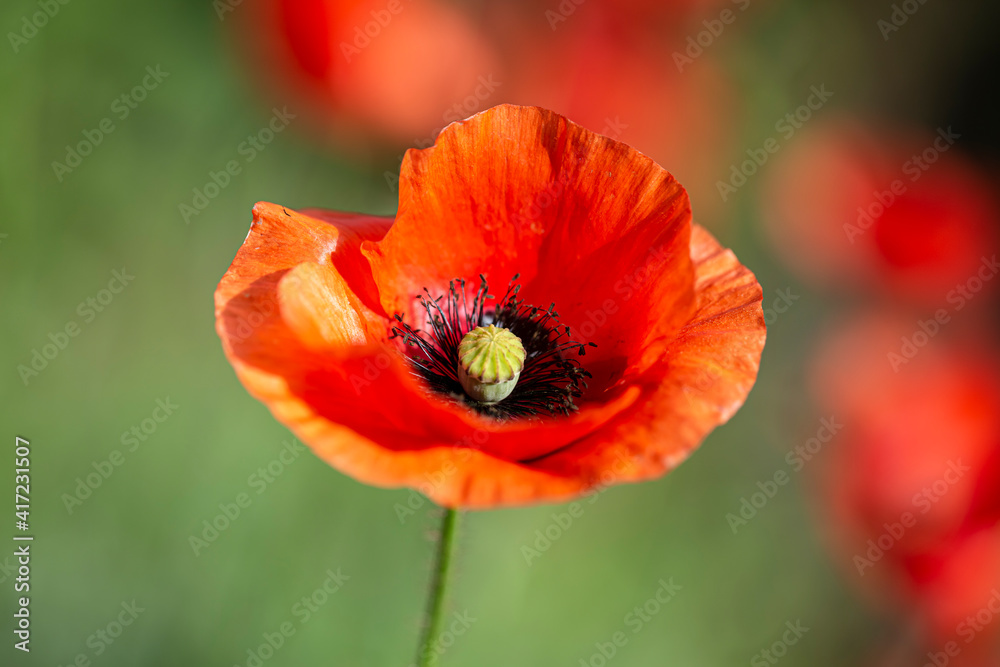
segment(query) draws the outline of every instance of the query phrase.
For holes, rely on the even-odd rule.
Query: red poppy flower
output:
[[[986,600],[1000,579],[1000,559],[990,567],[969,568],[969,562],[989,562],[990,549],[1000,534],[1000,363],[984,345],[964,339],[965,331],[940,332],[906,363],[895,367],[887,358],[921,327],[916,321],[881,314],[860,317],[834,333],[823,345],[812,375],[819,404],[845,425],[835,448],[825,454],[824,485],[825,506],[837,549],[848,575],[862,590],[918,613],[937,639],[946,640],[955,630],[957,611]]]
[[[551,32],[561,30],[577,21],[580,16],[592,12],[600,13],[606,21],[630,26],[633,32],[648,30],[663,32],[663,28],[684,30],[685,34],[693,26],[697,26],[696,31],[705,28],[698,21],[717,18],[721,8],[730,7],[734,12],[745,9],[748,0],[653,0],[598,0],[583,2],[579,0],[568,0],[550,3],[547,7],[541,7],[536,0],[509,0],[503,4],[525,14],[533,14],[537,20],[539,13],[543,14],[545,28]]]
[[[957,667],[994,667],[997,663],[1000,631],[1000,563],[1000,526],[993,529],[973,531],[948,540],[929,552],[909,556],[904,564],[911,588],[900,602],[900,637],[882,651],[881,659],[871,662],[872,667],[896,667],[905,664]]]
[[[539,104],[622,142],[637,146],[659,163],[672,165],[671,172],[684,183],[699,212],[699,219],[714,228],[725,216],[725,205],[717,194],[716,182],[740,149],[738,139],[740,101],[730,77],[709,57],[676,60],[685,51],[689,35],[706,29],[702,24],[686,25],[677,19],[682,3],[657,3],[656,10],[669,16],[664,23],[632,12],[643,5],[652,10],[653,3],[637,2],[629,5],[587,2],[555,24],[540,18],[537,4],[522,5],[520,12],[508,3],[490,4],[492,40],[503,49],[508,81],[500,92],[503,102]],[[547,15],[564,16],[554,7]]]
[[[227,355],[245,385],[326,462],[368,484],[416,487],[443,506],[477,508],[573,498],[606,483],[645,480],[672,470],[717,426],[736,412],[754,383],[765,336],[760,287],[751,273],[692,220],[686,192],[667,172],[638,152],[540,108],[502,105],[444,129],[433,148],[408,151],[400,175],[399,207],[396,219],[257,204],[248,236],[216,292],[217,329]],[[524,343],[523,368],[511,397],[487,407],[464,395],[455,375],[459,341],[470,331],[491,323],[508,327]],[[484,297],[485,280],[501,294],[512,281],[520,284],[500,300]]]
[[[914,584],[919,612],[926,620],[927,630],[938,646],[954,640],[963,646],[974,641],[980,646],[990,646],[1000,635],[1000,598],[1000,525],[992,528],[969,532],[943,544],[931,552],[912,557],[907,564],[908,573]]]
[[[248,4],[233,15],[246,59],[278,99],[299,111],[321,132],[343,144],[364,143],[359,134],[390,141],[411,143],[426,138],[449,122],[468,115],[450,109],[478,93],[484,96],[497,81],[505,81],[492,49],[474,23],[451,4],[434,1],[312,0],[264,0]]]
[[[879,287],[907,300],[936,307],[948,305],[948,298],[965,298],[957,288],[982,279],[976,276],[997,250],[996,231],[1000,213],[990,184],[960,152],[957,136],[946,127],[931,135],[921,132],[904,133],[868,126],[851,119],[839,119],[808,127],[778,159],[766,186],[764,219],[774,245],[785,261],[805,278],[831,286]]]

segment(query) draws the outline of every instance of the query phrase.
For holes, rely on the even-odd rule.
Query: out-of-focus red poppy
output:
[[[990,646],[1000,635],[1000,525],[987,529],[975,530],[943,543],[937,549],[909,558],[907,569],[917,592],[916,600],[929,632],[937,646],[953,641],[960,647],[972,644]]]
[[[905,665],[939,665],[943,667],[994,667],[1000,652],[1000,529],[974,531],[944,542],[935,550],[911,557],[905,564],[914,591],[900,608],[899,636],[880,649],[878,658],[871,662],[872,667],[901,667]]]
[[[342,145],[427,146],[442,126],[501,102],[540,105],[617,140],[628,142],[663,164],[672,164],[698,206],[702,220],[720,221],[724,205],[714,185],[736,154],[738,98],[733,85],[711,57],[717,36],[693,17],[709,12],[714,2],[570,2],[544,7],[533,2],[495,3],[463,9],[441,1],[388,3],[402,10],[393,14],[387,4],[355,0],[261,0],[233,14],[250,68],[277,100],[301,111],[316,130]],[[704,31],[713,39],[707,47],[688,43]],[[734,16],[742,15],[740,3],[732,6]],[[707,18],[718,22],[717,11]]]
[[[541,109],[503,105],[446,128],[432,149],[408,152],[401,171],[399,209],[395,219],[257,204],[249,234],[216,292],[217,327],[227,355],[245,386],[331,465],[367,483],[417,488],[442,505],[475,508],[573,498],[603,484],[650,479],[673,469],[714,428],[738,410],[754,382],[765,337],[760,287],[751,273],[692,220],[687,195],[673,177],[640,153]],[[483,406],[464,396],[455,379],[456,345],[466,331],[489,322],[508,322],[528,351],[517,389],[496,406]],[[482,274],[500,291],[516,275],[522,287],[512,311],[506,298],[469,318]],[[567,338],[596,346],[579,356]],[[586,387],[577,381],[584,370],[591,376]],[[423,347],[407,346],[420,336]]]
[[[977,611],[1000,580],[1000,559],[990,559],[1000,538],[1000,363],[987,347],[974,342],[950,343],[953,332],[938,331],[937,337],[916,337],[925,344],[903,364],[894,365],[889,357],[922,329],[920,322],[882,314],[859,317],[830,336],[821,349],[811,378],[819,404],[845,424],[836,448],[829,450],[824,470],[825,504],[836,548],[850,580],[863,590],[917,614],[936,640],[945,641],[955,633],[959,611]]]
[[[763,217],[774,245],[784,260],[804,278],[832,287],[877,287],[922,305],[946,306],[950,299],[964,298],[955,290],[976,278],[984,264],[997,250],[997,227],[1000,223],[1000,213],[990,183],[961,153],[960,138],[947,127],[932,133],[908,133],[867,126],[855,120],[841,118],[830,121],[815,120],[776,159],[765,188]]]
[[[541,15],[536,5],[518,12],[503,2],[494,4],[489,24],[495,42],[503,48],[509,82],[501,92],[503,100],[518,104],[539,104],[612,138],[629,143],[662,164],[672,164],[676,176],[683,181],[703,220],[720,220],[724,206],[714,186],[720,174],[724,174],[737,150],[739,98],[730,80],[712,58],[704,53],[688,62],[676,63],[674,53],[684,54],[689,34],[673,23],[653,30],[645,19],[623,11],[616,3],[584,3],[554,26]]]
[[[464,105],[471,96],[479,104],[504,78],[493,49],[472,20],[451,4],[434,0],[414,2],[407,0],[262,0],[243,5],[233,16],[249,68],[276,99],[303,113],[320,131],[343,143],[365,143],[373,137],[384,142],[411,144],[427,139],[449,122],[465,117]]]
[[[605,12],[609,21],[634,22],[633,30],[640,31],[649,28],[663,29],[664,25],[658,21],[668,20],[686,27],[691,27],[685,21],[694,26],[700,18],[717,18],[720,11],[727,7],[737,14],[749,5],[751,0],[558,0],[542,5],[536,0],[519,0],[519,2],[505,4],[519,4],[522,8],[536,15],[543,13],[549,27],[556,31],[572,17],[586,10],[585,5],[598,6]]]

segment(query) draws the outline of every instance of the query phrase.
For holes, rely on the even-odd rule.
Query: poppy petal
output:
[[[520,274],[525,301],[544,308],[554,302],[562,320],[578,331],[590,321],[593,331],[587,341],[598,344],[591,361],[610,365],[606,376],[596,380],[601,390],[619,378],[665,330],[675,330],[687,319],[693,306],[693,272],[688,251],[691,213],[687,193],[667,171],[631,147],[587,130],[550,111],[534,107],[502,105],[445,128],[432,148],[408,151],[401,170],[399,209],[395,223],[382,241],[363,244],[362,251],[369,258],[385,311],[412,314],[414,298],[426,288],[442,290],[455,278],[475,279],[485,273],[494,290],[502,289],[515,274]],[[613,310],[614,326],[594,326],[591,315],[608,304]]]
[[[402,361],[385,346],[388,330],[383,317],[367,308],[361,296],[366,285],[357,253],[361,240],[375,237],[390,224],[387,219],[330,212],[308,215],[273,204],[256,204],[250,232],[216,292],[216,325],[228,358],[250,392],[279,412],[275,404],[307,400],[305,405],[281,410],[313,409],[350,422],[351,416],[374,425],[391,423],[392,412],[384,409],[382,400],[371,400],[368,391],[396,397],[404,409],[398,416],[397,427],[408,426],[416,441],[438,432],[441,423],[459,429],[465,424],[419,389]],[[356,278],[354,285],[337,267]]]
[[[728,250],[723,249],[703,227],[692,226],[691,256],[695,263],[697,304],[695,314],[668,346],[664,355],[639,381],[645,396],[630,410],[621,414],[611,425],[567,449],[537,463],[543,469],[573,474],[590,486],[641,480],[658,477],[679,465],[714,427],[726,422],[739,409],[755,382],[767,332],[762,309],[762,289],[752,273]]]

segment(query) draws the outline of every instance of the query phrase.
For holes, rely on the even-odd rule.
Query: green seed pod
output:
[[[458,349],[459,365],[457,370],[460,382],[469,396],[478,401],[486,403],[495,403],[504,399],[513,391],[523,367],[526,354],[520,339],[508,330],[490,325],[486,327],[477,327],[465,335],[461,341]]]

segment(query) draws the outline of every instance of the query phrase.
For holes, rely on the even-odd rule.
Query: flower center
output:
[[[526,354],[520,339],[508,330],[491,324],[487,327],[477,327],[463,337],[458,349],[458,378],[465,392],[474,399],[486,403],[496,403],[507,397],[514,390],[523,367]]]
[[[536,415],[569,414],[577,409],[574,401],[581,396],[589,375],[575,358],[584,355],[587,344],[572,341],[568,327],[560,323],[553,304],[544,310],[527,304],[517,297],[520,287],[515,276],[499,303],[489,308],[487,301],[492,300],[485,277],[480,275],[480,285],[471,301],[467,296],[465,279],[452,280],[447,295],[433,298],[428,290],[417,299],[427,314],[427,331],[415,329],[405,322],[402,314],[395,314],[396,324],[392,329],[393,337],[399,337],[416,352],[407,356],[413,370],[433,391],[470,407],[480,413],[499,420]]]

